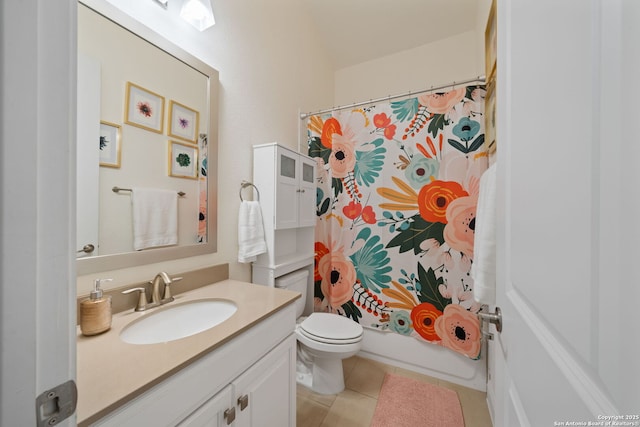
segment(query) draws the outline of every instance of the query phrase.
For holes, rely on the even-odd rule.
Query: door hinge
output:
[[[75,412],[77,403],[77,388],[74,380],[70,380],[42,393],[36,399],[36,413],[37,427],[54,426],[70,416]]]

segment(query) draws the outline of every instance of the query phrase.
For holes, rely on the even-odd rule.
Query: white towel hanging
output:
[[[480,189],[476,214],[474,246],[474,258],[471,273],[474,283],[474,298],[482,304],[495,305],[496,267],[496,165],[495,163],[483,173],[480,182]]]
[[[152,247],[174,245],[178,244],[178,196],[175,190],[170,190],[147,188],[132,188],[132,207],[134,242],[134,250],[140,250]]]
[[[267,248],[264,233],[263,221],[262,218],[261,207],[258,201],[242,201],[240,205],[238,224],[238,242],[239,246],[238,257],[238,261],[242,263],[252,262],[256,260],[256,256],[266,252]]]

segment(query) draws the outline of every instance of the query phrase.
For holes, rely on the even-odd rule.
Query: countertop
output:
[[[77,420],[79,424],[102,417],[194,361],[212,351],[300,297],[300,293],[233,280],[224,280],[219,282],[177,295],[174,302],[145,312],[136,312],[132,309],[113,315],[111,330],[100,335],[85,338],[77,328],[77,383],[78,391]],[[130,322],[155,311],[175,304],[203,298],[218,298],[230,300],[237,304],[238,309],[229,319],[210,329],[188,337],[164,343],[139,345],[126,343],[119,338],[120,332]]]

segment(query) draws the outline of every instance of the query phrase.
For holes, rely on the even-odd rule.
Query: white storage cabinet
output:
[[[316,194],[315,181],[315,160],[276,143],[267,144],[254,146],[254,165],[253,169],[254,183],[260,190],[261,202],[264,212],[270,214],[265,216],[265,221],[273,221],[273,230],[314,226],[316,218],[315,211],[315,198]]]
[[[309,268],[312,274],[314,254],[314,233],[316,222],[316,163],[314,159],[276,143],[254,145],[253,162],[253,183],[259,191],[259,199],[263,215],[267,253],[258,256],[252,267],[253,274],[252,279],[254,283],[273,286],[275,278],[301,268]]]

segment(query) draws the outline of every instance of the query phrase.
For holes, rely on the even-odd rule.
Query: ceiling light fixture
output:
[[[184,0],[180,15],[185,20],[200,31],[202,31],[214,25],[215,21],[211,5],[210,0]]]

